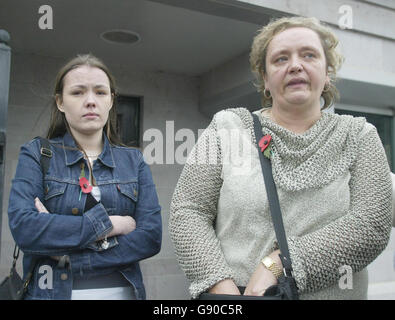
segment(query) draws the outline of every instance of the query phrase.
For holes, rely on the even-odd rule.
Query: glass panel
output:
[[[383,144],[387,157],[391,170],[393,172],[393,158],[392,154],[393,146],[392,135],[393,117],[389,116],[367,113],[352,111],[336,109],[334,113],[341,114],[346,114],[351,115],[357,117],[365,117],[368,122],[374,125],[377,129],[379,135]]]
[[[139,147],[140,145],[140,98],[136,97],[122,96],[118,96],[117,101],[117,110],[118,132],[121,139],[124,144],[128,146]]]

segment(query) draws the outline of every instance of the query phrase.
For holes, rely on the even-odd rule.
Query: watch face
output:
[[[273,260],[268,257],[265,257],[262,261],[264,265],[268,268],[270,268],[273,264],[274,266],[274,264]]]
[[[276,278],[279,278],[282,274],[283,273],[282,271],[270,257],[265,257],[262,261],[266,268],[274,274]]]

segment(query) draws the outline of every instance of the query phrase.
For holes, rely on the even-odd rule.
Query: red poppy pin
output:
[[[90,193],[92,190],[92,186],[89,182],[85,177],[80,177],[79,182],[79,184],[83,193]]]
[[[261,148],[261,152],[264,152],[267,147],[268,147],[272,139],[271,135],[268,134],[261,138],[261,140],[259,142],[259,147]]]

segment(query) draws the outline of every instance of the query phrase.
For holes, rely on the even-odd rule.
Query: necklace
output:
[[[87,157],[90,158],[98,157],[100,154],[92,155],[88,155],[87,153]]]

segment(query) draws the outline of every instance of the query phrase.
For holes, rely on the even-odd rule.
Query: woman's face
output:
[[[278,105],[289,106],[291,105],[320,106],[320,97],[326,82],[329,83],[329,78],[327,75],[325,54],[319,37],[317,33],[310,29],[302,27],[296,27],[285,30],[274,37],[269,44],[266,57],[266,73],[264,74],[265,88],[270,91],[273,101],[273,106]]]
[[[109,80],[105,72],[99,68],[87,66],[80,66],[68,72],[63,79],[64,83],[62,96],[58,95],[56,98],[57,105],[59,110],[64,113],[72,133],[79,133],[85,135],[90,135],[102,130],[106,123],[113,103],[113,96],[111,92]]]

